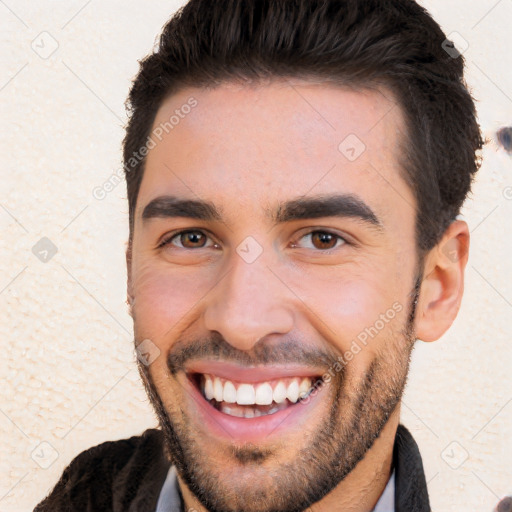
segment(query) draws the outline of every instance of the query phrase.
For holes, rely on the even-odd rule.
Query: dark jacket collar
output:
[[[428,494],[421,456],[417,445],[409,431],[403,425],[399,425],[396,434],[393,453],[393,459],[395,470],[395,512],[430,512],[430,507]]]

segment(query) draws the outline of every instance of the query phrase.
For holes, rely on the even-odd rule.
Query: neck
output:
[[[332,491],[319,501],[310,506],[306,511],[310,512],[371,512],[375,507],[385,489],[393,469],[393,450],[397,427],[399,423],[400,405],[398,405],[379,436],[363,458],[356,466]],[[179,486],[185,503],[184,511],[205,512],[210,512],[202,506],[184,483],[178,475]]]

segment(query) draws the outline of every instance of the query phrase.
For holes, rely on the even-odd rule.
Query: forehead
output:
[[[151,137],[154,143],[147,156],[145,171],[138,197],[136,216],[140,217],[143,207],[153,198],[167,194],[192,199],[199,198],[214,202],[225,215],[225,220],[241,221],[241,206],[253,215],[259,211],[263,219],[280,202],[304,195],[321,195],[336,192],[355,195],[374,205],[385,216],[393,212],[412,217],[415,201],[409,188],[401,177],[399,144],[404,140],[404,125],[401,110],[387,90],[353,90],[332,84],[282,80],[259,86],[242,86],[230,83],[211,89],[186,88],[166,99],[158,111],[152,128]]]

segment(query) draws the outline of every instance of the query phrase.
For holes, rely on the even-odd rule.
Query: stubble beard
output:
[[[301,448],[292,462],[275,465],[271,473],[262,470],[262,463],[272,461],[273,451],[253,444],[232,448],[233,467],[237,468],[240,479],[226,481],[216,470],[218,464],[203,452],[200,441],[192,430],[185,411],[173,404],[167,410],[157,390],[148,367],[138,362],[139,370],[150,401],[156,413],[163,433],[166,453],[189,490],[209,512],[302,512],[328,494],[351,472],[377,439],[400,401],[406,384],[411,354],[415,340],[413,327],[420,282],[417,277],[410,304],[407,321],[382,344],[387,351],[375,357],[357,384],[350,376],[350,363],[320,391],[320,399],[333,401],[329,415],[322,426],[308,438],[310,442]],[[169,377],[176,369],[170,368]],[[241,478],[246,470],[248,477]]]

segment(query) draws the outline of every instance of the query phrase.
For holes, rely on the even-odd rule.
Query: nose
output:
[[[278,277],[279,273],[268,268],[264,256],[265,252],[255,261],[248,263],[235,252],[231,259],[229,268],[225,272],[223,277],[206,297],[207,303],[204,315],[205,327],[209,330],[218,332],[226,341],[239,350],[248,351],[262,338],[270,334],[285,334],[293,329],[293,314],[290,298],[293,294]]]

